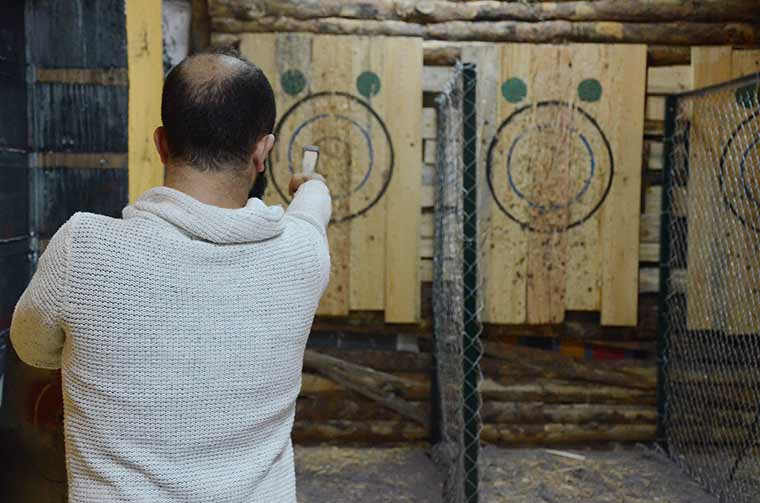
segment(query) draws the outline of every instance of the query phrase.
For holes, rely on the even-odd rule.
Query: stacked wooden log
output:
[[[495,338],[485,340],[482,368],[484,379],[481,384],[483,433],[483,441],[503,445],[589,445],[612,442],[652,441],[654,437],[656,421],[655,390],[655,369],[653,364],[617,364],[577,360],[556,352],[522,347]],[[321,352],[307,351],[302,389],[297,405],[294,440],[302,443],[333,442],[362,444],[426,442],[431,436],[431,391],[432,359],[428,352],[348,351],[331,350]]]
[[[760,13],[752,0],[688,0],[680,2],[669,0],[597,0],[550,2],[497,1],[491,0],[464,1],[432,0],[325,0],[318,2],[299,0],[208,0],[213,43],[232,44],[240,32],[303,32],[337,34],[415,36],[429,40],[550,43],[572,41],[576,42],[643,43],[654,45],[650,53],[651,63],[674,64],[687,62],[688,52],[683,46],[698,45],[755,45],[760,43]],[[432,44],[426,47],[426,64],[447,63],[456,58],[457,46]]]

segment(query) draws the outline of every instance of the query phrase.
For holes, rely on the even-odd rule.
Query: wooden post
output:
[[[125,4],[127,33],[129,89],[128,137],[129,173],[129,200],[133,203],[146,189],[163,184],[163,170],[153,142],[153,133],[155,128],[161,125],[160,111],[163,76],[161,17],[161,2],[153,0],[127,0]]]

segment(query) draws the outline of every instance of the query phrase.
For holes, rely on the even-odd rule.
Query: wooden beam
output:
[[[422,86],[423,92],[430,92],[439,93],[443,91],[453,74],[453,68],[441,66],[424,66],[422,78],[423,78]]]
[[[646,267],[639,270],[639,293],[655,293],[659,292],[660,285],[659,278],[659,269],[654,267]],[[686,293],[686,269],[671,269],[671,292],[676,293]]]
[[[646,22],[641,23],[606,21],[548,21],[534,22],[512,21],[455,21],[427,24],[421,24],[390,20],[364,20],[335,17],[312,19],[299,19],[281,16],[271,16],[248,20],[226,17],[212,17],[212,31],[230,33],[259,32],[308,32],[313,33],[388,36],[407,36],[441,40],[503,42],[546,43],[561,42],[638,43],[687,46],[698,44],[712,45],[725,44],[750,46],[760,43],[760,26],[748,23],[717,23],[680,21],[656,23]]]
[[[127,69],[123,68],[49,68],[33,67],[34,75],[35,82],[74,84],[105,85],[110,86],[127,86],[129,82]]]
[[[437,134],[437,113],[435,108],[429,107],[424,107],[422,114],[422,136],[423,140],[431,139],[435,139]],[[426,73],[428,67],[423,67],[423,81],[424,81]]]
[[[95,169],[118,168],[127,168],[128,162],[128,158],[127,154],[113,153],[81,153],[59,152],[44,152],[31,154],[30,161],[31,165],[42,168],[91,168]]]
[[[484,401],[526,402],[533,401],[548,403],[567,404],[590,403],[623,404],[656,404],[655,394],[650,390],[641,390],[616,386],[598,385],[591,385],[582,383],[543,379],[532,379],[528,382],[517,382],[510,378],[508,383],[498,382],[488,377],[482,381],[480,389]]]
[[[192,5],[190,43],[190,49],[191,53],[196,53],[202,51],[208,47],[211,43],[210,22],[208,0],[192,0]]]
[[[304,357],[304,366],[313,370],[334,381],[342,386],[379,403],[407,418],[412,419],[426,428],[430,425],[427,413],[414,404],[406,401],[403,397],[407,390],[415,386],[415,382],[349,362],[311,350],[306,350]]]
[[[604,368],[593,362],[580,361],[555,351],[546,351],[520,346],[488,341],[484,341],[484,354],[505,362],[503,365],[498,362],[484,361],[484,372],[490,370],[496,374],[503,373],[508,375],[511,367],[533,370],[536,375],[548,378],[583,381],[623,387],[654,390],[656,386],[656,374],[653,367],[647,375],[642,374],[634,375],[613,369]]]
[[[601,404],[547,404],[540,402],[500,402],[488,401],[483,403],[481,410],[481,416],[484,423],[535,424],[549,423],[578,424],[598,423],[603,424],[655,424],[657,412],[655,406],[639,405]]]
[[[649,67],[647,81],[647,94],[666,94],[682,92],[691,89],[691,69],[690,65],[675,65],[673,66]]]
[[[407,445],[411,442],[422,442],[427,440],[429,436],[429,429],[410,421],[396,420],[353,421],[352,420],[308,421],[296,420],[293,427],[292,437],[294,442],[301,444],[320,443],[328,442],[333,443],[353,443],[377,445],[379,443],[403,443]]]
[[[655,440],[656,424],[602,424],[590,423],[586,425],[576,425],[552,423],[544,424],[525,424],[521,425],[484,423],[480,438],[485,442],[503,445],[578,445],[587,446],[594,443],[607,442],[650,442]]]
[[[129,89],[128,135],[129,173],[129,201],[134,202],[145,190],[163,184],[163,169],[153,142],[153,130],[161,124],[161,98],[163,79],[163,45],[161,29],[161,3],[154,0],[131,0],[125,3],[127,36]]]
[[[252,20],[267,17],[288,17],[304,20],[328,18],[371,19],[387,21],[400,21],[422,23],[437,23],[453,21],[523,21],[532,22],[558,20],[573,21],[610,21],[655,22],[686,20],[712,22],[747,21],[759,21],[760,16],[747,0],[709,0],[680,2],[641,0],[610,0],[551,2],[486,1],[454,2],[443,0],[428,0],[412,2],[405,0],[322,0],[318,2],[305,2],[301,0],[274,0],[253,2],[249,0],[211,0],[211,15],[217,17],[232,17],[244,20]]]
[[[363,396],[336,382],[319,374],[304,372],[302,375],[302,385],[299,397],[322,397],[331,398],[344,397],[348,395],[359,396]],[[430,388],[429,383],[408,380],[403,387],[398,388],[399,392],[404,399],[409,401],[416,402],[429,400],[430,396]]]
[[[690,47],[686,46],[670,45],[648,45],[647,52],[647,63],[649,67],[654,67],[678,65],[689,65],[691,54]]]

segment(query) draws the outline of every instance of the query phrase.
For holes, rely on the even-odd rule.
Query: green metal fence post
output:
[[[463,231],[464,236],[463,261],[464,307],[464,387],[464,436],[465,502],[470,503],[477,503],[479,498],[479,472],[478,465],[480,436],[478,383],[480,378],[479,360],[480,356],[479,341],[480,330],[478,316],[478,271],[477,160],[476,69],[474,64],[464,64],[463,69]]]
[[[657,351],[658,358],[657,393],[657,424],[656,441],[667,450],[667,434],[666,429],[667,407],[666,368],[668,360],[668,304],[670,268],[670,259],[671,195],[673,183],[673,145],[676,126],[678,99],[677,95],[670,95],[666,99],[664,142],[663,149],[664,175],[662,195],[660,239],[659,290]]]

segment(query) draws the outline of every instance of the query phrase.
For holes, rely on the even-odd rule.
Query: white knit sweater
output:
[[[296,502],[291,433],[296,399],[300,389],[303,352],[318,303],[329,278],[329,255],[325,231],[331,213],[330,195],[323,182],[311,181],[302,185],[286,212],[251,198],[245,208],[234,210],[205,205],[183,193],[164,187],[149,190],[132,206],[125,207],[122,220],[82,212],[73,216],[53,237],[30,284],[16,307],[11,332],[12,342],[21,359],[34,366],[62,369],[66,445],[70,502]]]

